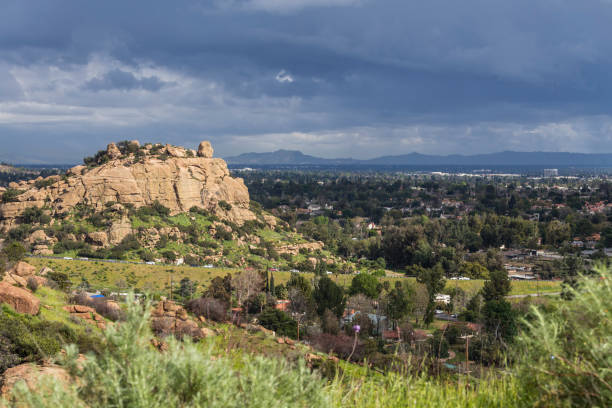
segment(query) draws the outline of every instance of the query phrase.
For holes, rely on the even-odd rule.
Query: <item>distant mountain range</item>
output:
[[[591,154],[562,152],[525,152],[505,151],[496,153],[472,155],[428,155],[417,153],[411,153],[402,155],[386,156],[365,160],[346,158],[327,159],[304,154],[296,150],[278,150],[274,152],[258,153],[247,153],[231,157],[225,157],[226,163],[234,165],[293,165],[297,166],[308,165],[380,165],[433,166],[539,166],[562,167],[580,166],[597,167],[612,167],[612,153]]]

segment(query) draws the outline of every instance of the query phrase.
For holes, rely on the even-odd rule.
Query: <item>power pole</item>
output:
[[[461,336],[458,338],[464,338],[466,341],[465,362],[465,366],[466,384],[466,388],[469,387],[469,338],[474,336],[472,335],[468,335],[466,334],[465,336]]]

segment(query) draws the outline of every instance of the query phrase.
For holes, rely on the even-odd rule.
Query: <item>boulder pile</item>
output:
[[[106,329],[105,319],[92,308],[87,306],[79,305],[68,305],[63,307],[64,310],[70,313],[70,315],[84,320],[89,323],[94,325],[103,330]]]
[[[190,318],[185,309],[171,301],[160,301],[153,310],[151,314],[151,325],[155,333],[162,336],[171,334],[180,337],[187,335],[197,340],[199,339],[213,336],[217,334],[213,330],[199,326],[197,322]]]

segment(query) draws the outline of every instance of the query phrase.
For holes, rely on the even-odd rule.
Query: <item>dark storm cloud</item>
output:
[[[611,1],[515,0],[484,0],[411,2],[403,0],[273,0],[82,2],[63,0],[26,2],[6,0],[0,14],[0,91],[0,134],[20,150],[18,133],[38,137],[41,158],[47,151],[45,134],[60,134],[67,140],[87,134],[91,141],[90,150],[121,135],[195,144],[200,138],[211,138],[221,155],[283,147],[300,148],[313,154],[367,157],[379,153],[401,153],[415,150],[433,153],[539,149],[548,150],[612,151],[610,107],[612,103],[612,9]],[[63,150],[68,158],[76,157],[82,149]]]

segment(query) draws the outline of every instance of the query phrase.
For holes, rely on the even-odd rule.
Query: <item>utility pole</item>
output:
[[[466,388],[469,387],[469,339],[474,336],[473,335],[469,335],[466,334],[466,335],[458,337],[466,340],[465,363],[466,386]]]

